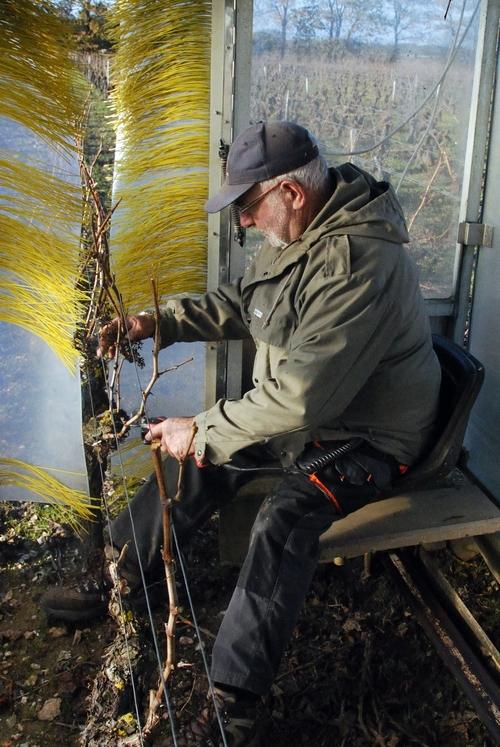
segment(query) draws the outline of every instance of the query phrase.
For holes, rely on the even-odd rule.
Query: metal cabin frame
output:
[[[323,543],[322,560],[333,560],[331,545],[340,563],[342,558],[365,554],[365,564],[373,551],[385,550],[387,562],[417,609],[423,625],[494,737],[500,739],[500,689],[481,661],[476,660],[458,630],[466,624],[500,672],[500,656],[454,592],[441,577],[421,545],[478,534],[477,544],[494,575],[500,580],[500,460],[491,453],[500,442],[490,410],[500,412],[500,367],[498,363],[498,337],[489,327],[492,305],[500,315],[500,228],[496,228],[500,198],[500,127],[499,56],[500,0],[481,0],[457,239],[453,297],[425,301],[433,330],[468,349],[486,366],[486,382],[476,404],[477,422],[470,422],[465,442],[469,455],[470,472],[452,475],[455,486],[430,485],[416,496],[407,491],[387,501],[414,499],[414,526],[386,527],[394,510],[373,517],[372,507],[357,512],[329,529],[330,542]],[[249,122],[253,0],[213,0],[211,106],[210,191],[215,192],[221,181],[221,172],[218,152],[220,140],[229,143]],[[245,374],[250,356],[241,342],[210,344],[207,348],[206,377],[206,406],[211,406],[219,397],[238,398],[245,389]],[[243,252],[234,242],[227,210],[225,214],[208,216],[208,288],[216,288],[219,282],[236,278],[243,272]],[[239,549],[234,552],[235,537],[245,533],[264,484],[247,494],[246,508],[238,505],[239,518],[221,516],[222,560],[237,561]],[[437,498],[446,501],[446,491],[451,495],[456,487],[463,497],[460,528],[443,503],[433,526],[418,521],[418,506],[427,501],[427,517]],[[416,555],[397,548],[421,546]]]

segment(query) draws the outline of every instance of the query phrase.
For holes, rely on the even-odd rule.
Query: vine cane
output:
[[[167,682],[176,665],[175,631],[179,611],[176,585],[175,580],[175,568],[172,550],[171,498],[169,498],[162,468],[162,462],[160,454],[161,441],[156,440],[151,443],[151,450],[162,509],[163,541],[162,555],[164,563],[169,605],[168,619],[165,627],[167,646],[167,654],[162,679],[156,691],[150,691],[150,697],[148,717],[143,732],[143,736],[148,736],[156,726],[159,720],[157,713],[163,694],[163,683]]]

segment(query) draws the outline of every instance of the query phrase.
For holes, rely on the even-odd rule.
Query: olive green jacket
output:
[[[336,185],[331,198],[300,238],[279,250],[265,242],[242,278],[198,299],[172,298],[162,309],[161,333],[163,345],[176,341],[239,339],[251,336],[257,346],[253,372],[253,388],[237,400],[219,400],[213,407],[197,416],[196,456],[217,464],[228,462],[236,451],[255,443],[268,443],[287,465],[300,453],[305,442],[318,438],[331,440],[360,435],[377,448],[395,456],[402,463],[411,464],[422,451],[432,431],[439,391],[440,369],[432,348],[429,325],[418,283],[417,271],[401,244],[409,240],[402,212],[392,188],[349,163],[332,170]]]

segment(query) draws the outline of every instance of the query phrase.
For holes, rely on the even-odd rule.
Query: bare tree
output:
[[[273,14],[280,24],[280,57],[283,58],[286,50],[287,36],[288,31],[293,9],[295,5],[295,0],[273,0],[272,7]]]
[[[393,45],[391,57],[391,61],[396,61],[399,55],[401,42],[406,32],[415,27],[418,20],[418,14],[419,3],[415,0],[390,0],[386,4],[387,12],[384,17],[385,22],[392,32],[392,39]],[[419,6],[422,7],[422,2]]]
[[[347,3],[341,0],[324,0],[322,8],[328,34],[328,38],[330,41],[339,39],[341,35]]]
[[[311,47],[316,37],[317,32],[323,28],[318,6],[314,4],[303,6],[292,13],[292,20],[295,30],[294,46],[298,51],[302,51],[308,53],[311,51]]]
[[[381,19],[380,4],[379,0],[323,0],[321,7],[321,13],[324,25],[327,30],[330,44],[337,43],[344,38],[347,44],[360,37],[364,40],[371,38],[378,29]]]
[[[379,27],[381,21],[380,4],[379,0],[351,0],[347,3],[344,21],[346,41],[349,43],[357,37],[361,37],[365,40],[371,39]]]

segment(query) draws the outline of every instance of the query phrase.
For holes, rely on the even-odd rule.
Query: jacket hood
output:
[[[352,164],[346,163],[338,167],[329,169],[335,186],[332,196],[306,230],[302,238],[310,245],[322,236],[345,234],[382,239],[396,243],[405,243],[410,241],[402,209],[391,185],[384,181],[378,182],[367,172]]]
[[[331,197],[301,236],[285,247],[277,249],[265,241],[245,274],[244,287],[248,287],[262,277],[270,277],[281,274],[288,266],[295,263],[297,259],[325,237],[339,235],[356,236],[401,244],[410,241],[401,207],[391,186],[386,182],[377,182],[370,174],[351,164],[347,163],[331,170],[332,182],[335,186]]]

